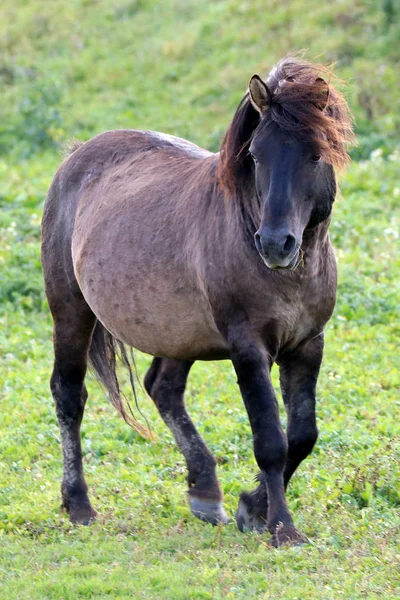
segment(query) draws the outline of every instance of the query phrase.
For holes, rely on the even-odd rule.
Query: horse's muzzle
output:
[[[286,229],[274,230],[270,230],[265,227],[257,231],[255,235],[255,245],[265,264],[271,269],[289,269],[294,268],[298,261],[299,249],[300,245],[297,241],[295,236],[291,232]]]

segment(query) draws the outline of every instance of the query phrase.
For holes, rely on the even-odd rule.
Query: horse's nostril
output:
[[[265,231],[265,229],[256,232],[254,236],[255,245],[259,253],[272,261],[270,262],[279,264],[283,260],[290,256],[296,247],[296,239],[293,234],[287,233],[288,230],[275,230]]]
[[[294,248],[296,244],[296,240],[294,236],[290,234],[289,234],[286,239],[283,249],[286,255],[289,255],[292,251]]]

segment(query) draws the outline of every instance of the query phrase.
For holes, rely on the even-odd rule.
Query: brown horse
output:
[[[353,140],[351,115],[341,94],[327,81],[328,69],[286,57],[270,73],[266,82],[254,75],[225,136],[219,154],[210,153],[180,138],[148,131],[123,130],[107,132],[76,146],[58,170],[47,196],[42,227],[42,257],[47,296],[54,321],[55,364],[51,382],[62,438],[64,468],[62,487],[63,505],[74,522],[88,522],[97,515],[90,503],[83,474],[80,430],[87,394],[84,383],[88,357],[123,416],[140,430],[138,423],[124,410],[115,370],[117,347],[128,360],[124,344],[155,356],[144,384],[187,461],[190,505],[194,515],[213,524],[226,521],[214,460],[186,411],[183,398],[189,370],[195,360],[232,360],[252,429],[255,455],[260,471],[256,490],[242,494],[236,518],[239,529],[270,530],[273,544],[300,543],[307,539],[296,530],[285,500],[285,489],[298,464],[310,453],[316,441],[315,389],[323,351],[323,330],[335,305],[336,267],[328,230],[336,189],[335,168],[343,167],[348,159],[345,146]],[[282,429],[269,371],[275,361],[279,365],[282,393],[288,417],[287,436]]]

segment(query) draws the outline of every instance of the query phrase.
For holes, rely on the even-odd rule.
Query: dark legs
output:
[[[193,514],[201,519],[214,524],[228,520],[221,504],[223,497],[215,472],[215,460],[197,431],[186,410],[183,397],[189,371],[193,363],[188,361],[155,358],[145,378],[145,388],[154,401],[166,425],[170,428],[181,451],[185,458],[188,468],[189,500]]]
[[[249,343],[247,347],[232,348],[232,358],[238,377],[238,381],[249,417],[253,433],[255,457],[260,468],[259,485],[253,492],[242,494],[236,518],[240,529],[249,528],[261,531],[268,529],[273,535],[273,544],[278,546],[284,543],[298,543],[306,540],[295,528],[286,503],[285,488],[291,476],[298,465],[311,451],[317,436],[315,421],[315,387],[322,355],[322,337],[310,342],[304,349],[294,352],[281,363],[281,381],[288,414],[288,441],[282,429],[279,418],[278,406],[269,376],[270,365],[264,350],[253,343]]]
[[[299,543],[307,540],[295,528],[286,502],[283,476],[287,453],[287,440],[280,423],[278,406],[270,379],[268,358],[264,349],[256,347],[254,343],[249,343],[246,347],[232,348],[232,359],[238,378],[238,382],[248,414],[253,434],[254,451],[256,460],[261,471],[261,477],[264,483],[268,499],[268,504],[266,524],[269,531],[273,536],[272,542],[276,547],[286,543]],[[237,517],[239,528],[244,517],[245,508],[242,500],[238,512]]]
[[[283,476],[284,487],[286,488],[290,479],[300,462],[308,456],[314,445],[318,434],[316,425],[315,410],[315,389],[323,352],[323,335],[316,338],[303,347],[286,355],[280,363],[280,375],[282,392],[288,416],[288,424],[287,431],[288,445]],[[259,484],[255,491],[242,493],[237,515],[238,526],[242,530],[246,528],[262,531],[268,528],[271,532],[269,524],[270,515],[268,505],[267,479],[264,472],[262,470],[258,476]]]
[[[318,436],[315,411],[315,395],[317,379],[322,358],[323,348],[323,336],[321,335],[312,340],[305,346],[285,356],[280,363],[280,378],[282,393],[288,417],[287,435],[288,443],[288,449],[284,472],[284,485],[286,489],[292,475],[298,466],[311,452]],[[258,474],[259,486],[251,492],[244,492],[241,496],[237,517],[238,526],[242,530],[246,528],[261,531],[267,529],[268,509],[268,498],[264,473]]]
[[[74,306],[64,305],[62,311],[53,312],[54,324],[54,342],[55,360],[53,373],[51,379],[51,389],[55,403],[62,441],[63,463],[62,496],[62,506],[68,512],[72,522],[88,524],[97,514],[91,505],[87,493],[87,486],[83,475],[81,443],[80,438],[80,427],[87,398],[87,392],[84,385],[87,363],[87,354],[95,321],[94,315],[83,301]]]
[[[303,348],[285,357],[280,366],[280,380],[282,393],[288,418],[287,433],[289,445],[284,474],[285,487],[287,486],[291,477],[299,465],[311,452],[316,442],[318,435],[318,431],[316,423],[315,402],[317,380],[322,359],[323,349],[323,334],[312,340]]]
[[[242,492],[240,496],[240,501],[236,515],[236,519],[239,530],[243,532],[247,529],[250,530],[255,530],[259,532],[263,532],[267,530],[268,509],[268,501],[267,490],[264,476],[261,471],[257,476],[257,481],[259,481],[259,486],[250,492]]]

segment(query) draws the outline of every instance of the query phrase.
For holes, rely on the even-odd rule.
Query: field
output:
[[[400,96],[397,89],[400,60],[400,10],[395,0],[342,2],[221,0],[217,2],[120,0],[20,1],[3,0],[0,10],[0,401],[0,596],[9,600],[72,600],[93,598],[200,599],[238,598],[346,600],[400,597],[400,361],[399,354],[400,242]],[[338,304],[326,332],[326,353],[319,382],[318,423],[321,435],[312,456],[299,468],[287,494],[298,528],[311,539],[310,545],[276,551],[268,547],[269,536],[239,532],[233,521],[224,528],[204,525],[191,516],[186,500],[185,463],[150,400],[140,391],[140,404],[158,438],[153,442],[141,439],[119,418],[95,380],[89,380],[89,399],[83,426],[84,466],[93,502],[101,517],[92,527],[75,527],[59,512],[61,465],[59,432],[48,384],[52,366],[51,322],[44,295],[39,257],[40,223],[44,197],[61,158],[61,147],[74,136],[85,140],[98,132],[117,127],[149,128],[176,134],[215,150],[253,71],[263,73],[287,52],[307,48],[307,57],[337,63],[336,73],[348,82],[346,94],[356,118],[359,146],[352,151],[353,163],[341,181],[341,195],[335,207],[331,231],[339,266]],[[195,364],[186,396],[190,413],[217,458],[227,513],[234,516],[240,491],[251,488],[256,470],[248,422],[229,362]],[[139,377],[143,378],[150,358],[137,353]]]

